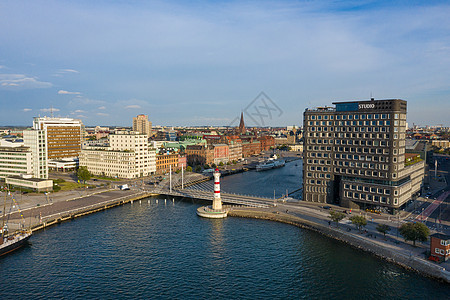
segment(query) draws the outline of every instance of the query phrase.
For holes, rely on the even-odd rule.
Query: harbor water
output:
[[[0,259],[0,299],[124,299],[320,299],[380,299],[447,298],[449,289],[447,285],[406,270],[313,232],[288,225],[264,220],[233,218],[215,220],[196,217],[196,210],[199,205],[186,201],[159,198],[158,204],[155,198],[149,198],[66,222],[37,233],[30,239],[33,244]],[[267,172],[253,172],[259,176],[270,176]],[[258,191],[264,188],[253,187]]]

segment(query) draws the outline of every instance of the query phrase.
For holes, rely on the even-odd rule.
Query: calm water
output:
[[[367,299],[444,298],[448,296],[448,286],[404,270],[317,234],[288,225],[267,221],[249,219],[229,218],[222,220],[210,220],[197,217],[195,211],[198,205],[187,202],[169,201],[165,204],[161,198],[156,205],[155,198],[119,207],[64,223],[35,234],[32,238],[33,245],[0,259],[0,299],[45,299],[49,298],[108,299],[134,298],[149,299],[167,298],[174,299],[231,299],[316,298]],[[253,176],[271,176],[268,172],[259,173]],[[253,185],[252,189],[259,191],[264,189]],[[227,181],[236,180],[232,175]],[[287,167],[278,171],[285,172]]]
[[[287,163],[285,167],[260,172],[252,171],[237,174],[230,176],[221,177],[221,190],[225,192],[231,192],[241,194],[246,194],[274,198],[274,191],[277,198],[286,194],[287,189],[289,193],[298,189],[302,186],[302,160],[298,160],[293,162]],[[212,180],[190,188],[194,189],[202,189],[213,190],[213,182]],[[300,191],[291,196],[298,198],[300,195]]]

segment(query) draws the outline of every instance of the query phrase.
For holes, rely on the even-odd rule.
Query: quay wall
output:
[[[31,227],[32,232],[38,231],[50,226],[69,220],[86,215],[105,210],[114,207],[139,200],[149,197],[158,195],[151,193],[144,192],[144,193],[122,197],[117,198],[98,203],[91,205],[70,210],[43,217],[43,221],[33,225]]]
[[[261,219],[275,221],[292,225],[314,231],[326,236],[345,243],[355,248],[369,253],[387,261],[398,265],[406,269],[414,271],[426,276],[448,283],[450,283],[450,272],[435,264],[415,257],[399,253],[372,242],[347,233],[336,228],[333,228],[294,216],[288,214],[257,210],[256,209],[246,210],[233,209],[228,212],[228,216],[233,217],[239,217]]]

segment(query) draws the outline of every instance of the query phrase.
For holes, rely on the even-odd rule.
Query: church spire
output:
[[[243,112],[241,112],[241,115],[239,127],[239,134],[245,134],[246,132],[245,125],[244,123]]]

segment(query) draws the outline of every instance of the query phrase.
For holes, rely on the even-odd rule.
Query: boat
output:
[[[32,234],[32,232],[30,229],[17,231],[13,233],[9,233],[7,224],[5,224],[6,211],[6,198],[8,193],[5,191],[5,202],[3,211],[2,226],[0,229],[0,256],[5,255],[22,247],[23,246],[28,244],[28,241]],[[19,212],[23,220],[23,216],[19,208]],[[14,198],[11,199],[15,202]]]
[[[32,234],[31,230],[23,230],[10,235],[8,235],[7,230],[6,231],[5,228],[2,230],[2,234],[0,238],[0,256],[2,256],[18,249],[27,244],[28,244],[28,239],[30,238]]]
[[[268,159],[267,160],[262,162],[257,165],[256,166],[256,171],[262,171],[271,169],[278,168],[285,166],[285,161],[280,159],[275,155],[274,155]]]

